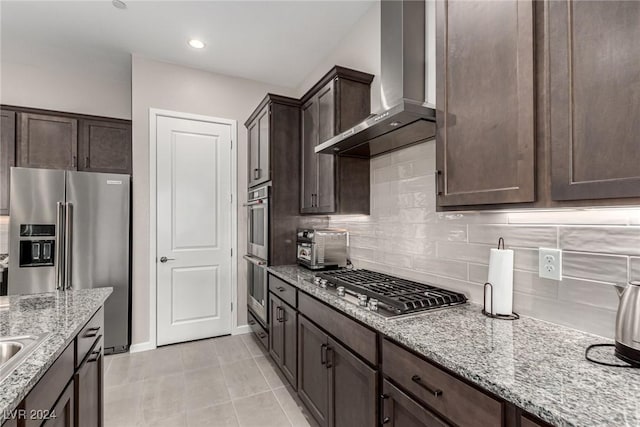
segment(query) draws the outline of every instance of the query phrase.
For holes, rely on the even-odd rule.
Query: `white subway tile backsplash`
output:
[[[527,315],[570,327],[589,332],[609,338],[613,338],[616,313],[614,310],[586,305],[573,302],[561,301],[556,299],[534,296],[517,292],[514,295],[514,310],[521,314]]]
[[[562,269],[563,277],[570,277],[601,281],[619,284],[625,284],[628,280],[628,259],[624,256],[616,256],[576,252],[564,251],[562,257],[563,264]]]
[[[514,249],[514,309],[521,313],[609,337],[613,336],[617,298],[611,283],[623,283],[629,279],[640,279],[640,209],[598,209],[504,212],[436,212],[435,197],[435,142],[429,142],[371,159],[371,216],[331,217],[329,225],[349,229],[351,237],[350,255],[356,267],[366,268],[463,292],[474,302],[482,303],[483,287],[488,275],[489,250],[497,245],[498,238],[503,237],[508,248]],[[564,251],[563,267],[564,275],[562,282],[538,278],[538,251],[539,247],[561,247]]]
[[[465,261],[484,264],[488,264],[489,260],[489,255],[491,246],[487,245],[483,245],[451,242],[437,242],[437,256],[440,258],[445,258],[454,260]]]
[[[468,236],[471,243],[479,243],[492,244],[496,246],[500,237],[504,238],[506,247],[557,247],[557,227],[521,226],[493,225],[481,225],[475,224],[469,226]]]
[[[607,308],[611,310],[617,310],[619,299],[613,285],[601,282],[564,278],[559,284],[558,298],[563,301],[584,304],[598,307]]]
[[[564,250],[569,250],[587,252],[632,255],[640,255],[640,227],[633,226],[619,227],[572,227],[560,227],[559,234],[559,247]]]
[[[552,225],[557,224],[594,225],[601,225],[605,224],[620,225],[624,225],[628,224],[630,211],[622,209],[618,211],[587,210],[583,211],[576,210],[556,211],[530,211],[509,213],[509,224],[547,224]]]
[[[413,269],[431,274],[435,274],[464,280],[468,280],[467,264],[463,262],[453,261],[428,257],[423,257],[415,256],[413,262]]]
[[[514,268],[519,270],[532,271],[537,272],[538,270],[539,259],[538,254],[538,249],[531,249],[511,248],[514,249]]]
[[[629,281],[640,281],[640,258],[636,257],[630,257],[629,272]]]

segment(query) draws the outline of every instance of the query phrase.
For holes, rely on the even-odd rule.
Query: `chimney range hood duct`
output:
[[[381,95],[382,111],[371,116],[352,128],[317,146],[315,152],[320,153],[369,158],[408,146],[434,137],[436,128],[435,121],[435,109],[425,103],[426,68],[425,55],[425,0],[381,0]]]

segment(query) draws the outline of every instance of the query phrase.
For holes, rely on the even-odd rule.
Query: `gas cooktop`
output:
[[[379,311],[387,317],[414,313],[467,303],[466,295],[433,286],[363,269],[354,269],[352,270],[340,270],[318,273],[316,277],[316,284],[325,287],[335,287],[339,296],[348,295],[357,297],[357,304],[368,308],[372,311]]]

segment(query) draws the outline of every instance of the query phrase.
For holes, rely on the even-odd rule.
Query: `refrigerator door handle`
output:
[[[73,228],[73,203],[67,201],[66,205],[65,224],[65,268],[64,275],[65,289],[72,289],[72,250]]]
[[[54,256],[56,257],[55,266],[55,273],[56,289],[61,291],[64,287],[64,269],[62,265],[64,261],[64,255],[63,251],[64,245],[64,238],[65,234],[64,229],[65,205],[63,202],[56,202],[56,234],[55,251]]]

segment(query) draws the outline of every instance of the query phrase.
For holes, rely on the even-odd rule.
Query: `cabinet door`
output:
[[[103,355],[102,342],[101,339],[90,353],[86,360],[80,367],[75,375],[76,423],[76,427],[101,427],[103,423]]]
[[[320,213],[332,213],[336,211],[335,200],[335,156],[331,154],[316,154],[317,160],[317,174],[318,186],[316,200],[317,211]],[[335,91],[335,80],[333,80],[317,93],[317,115],[318,139],[317,144],[321,144],[336,135],[335,114],[336,116]]]
[[[0,110],[0,200],[0,215],[9,215],[10,167],[15,166],[15,148],[16,142],[15,138],[16,134],[16,113],[11,111]]]
[[[24,113],[19,113],[20,133],[18,146],[19,152],[18,165],[22,167],[60,169],[75,170],[77,166],[77,148],[78,124],[76,119],[61,117]]]
[[[281,315],[282,307],[284,304],[281,300],[272,294],[269,294],[269,353],[278,366],[282,367],[284,347],[284,328]]]
[[[248,186],[251,187],[257,184],[259,177],[259,129],[257,119],[248,126]]]
[[[321,427],[328,427],[329,423],[328,412],[328,376],[326,364],[326,352],[328,344],[328,336],[302,316],[298,316],[298,395]]]
[[[384,379],[382,399],[383,403],[382,418],[382,423],[390,427],[445,427],[449,425],[426,408],[415,401],[392,384]]]
[[[297,311],[285,303],[283,303],[281,312],[283,335],[283,347],[281,368],[285,376],[295,389],[297,386]]]
[[[75,417],[74,381],[72,380],[67,386],[62,394],[59,398],[52,410],[50,416],[42,425],[44,427],[75,427],[79,426]]]
[[[535,200],[534,127],[533,13],[533,1],[506,0],[493,2],[440,1],[436,3],[437,23],[436,53],[437,65],[437,133],[436,138],[439,190],[437,201],[440,206],[496,204],[501,203],[531,202]]]
[[[318,142],[318,107],[317,98],[314,97],[305,104],[302,108],[302,122],[301,173],[302,178],[301,189],[301,213],[312,213],[316,212],[316,201],[318,185],[318,167],[317,156],[314,150]]]
[[[93,172],[116,173],[131,174],[131,155],[132,151],[131,140],[131,125],[127,123],[93,120],[80,120],[79,124],[80,128],[79,137],[78,156],[80,160],[78,170]]]
[[[257,183],[262,183],[270,180],[270,112],[271,106],[267,105],[257,118],[258,125],[258,135],[259,141],[258,148],[259,152],[258,167],[258,179]]]
[[[557,200],[597,199],[640,196],[640,151],[637,146],[640,133],[640,97],[637,89],[640,85],[640,43],[640,2],[632,1],[617,2],[605,1],[553,1],[548,3],[549,81],[551,161],[552,177],[552,199]]]
[[[377,383],[376,371],[368,366],[340,344],[329,338],[329,345],[327,359],[327,365],[329,369],[329,380],[330,400],[329,404],[330,418],[330,427],[349,427],[354,426],[373,427],[377,425],[376,419]]]

